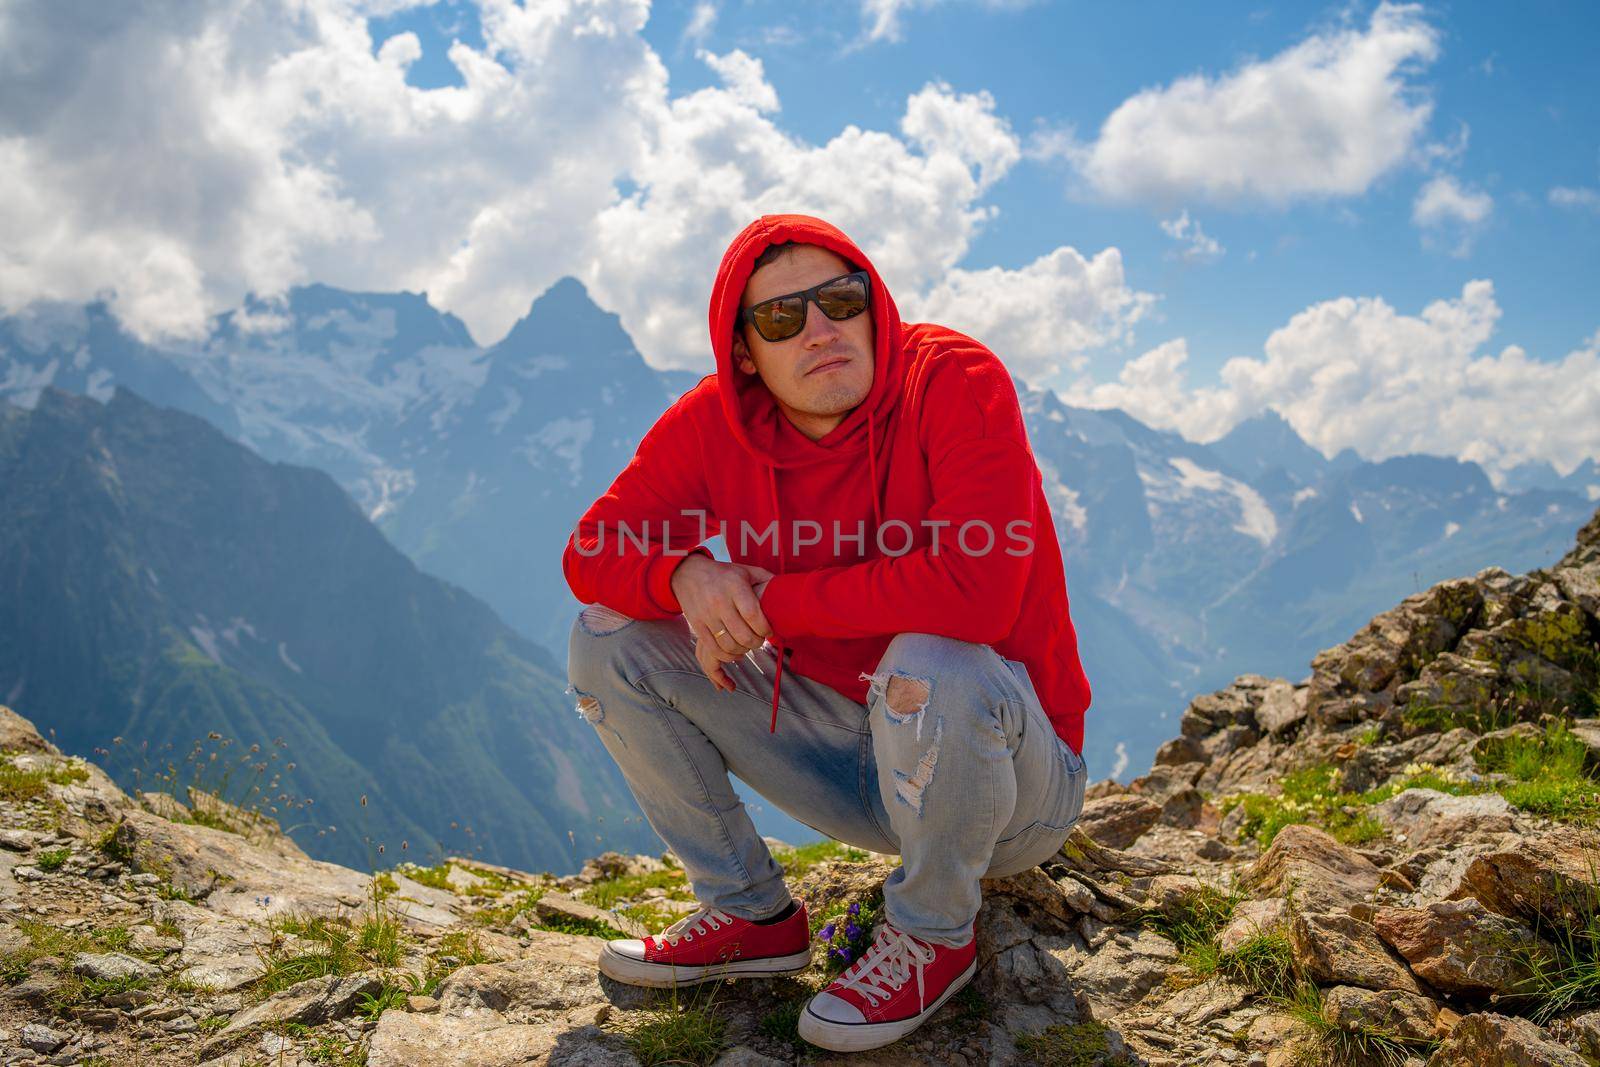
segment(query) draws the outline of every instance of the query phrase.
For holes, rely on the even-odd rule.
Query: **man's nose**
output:
[[[838,325],[822,312],[821,308],[813,302],[808,306],[806,318],[802,333],[803,347],[812,348],[832,342],[839,334]]]

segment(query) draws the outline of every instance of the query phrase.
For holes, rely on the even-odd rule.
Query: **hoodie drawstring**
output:
[[[877,538],[877,531],[882,528],[881,506],[878,498],[879,486],[876,464],[875,429],[873,420],[869,418],[867,423],[870,484],[869,493],[872,503],[874,526],[873,537]],[[779,575],[785,573],[785,562],[781,516],[776,484],[776,465],[768,462],[769,486],[769,496],[776,523],[777,563]],[[781,636],[774,635],[777,662],[772,702],[769,732],[775,734],[784,661],[784,644]]]
[[[776,528],[778,574],[784,574],[785,564],[782,543],[783,539],[781,518],[776,485],[776,464],[768,463],[770,499],[775,518]],[[784,664],[784,647],[782,637],[775,634],[776,666],[769,733],[775,733],[779,701],[779,695]]]

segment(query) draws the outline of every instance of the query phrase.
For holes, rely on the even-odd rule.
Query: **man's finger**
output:
[[[759,647],[763,641],[746,622],[737,606],[737,600],[734,605],[724,610],[721,623],[712,634],[721,649],[735,655],[741,655],[746,651]]]
[[[772,632],[770,625],[765,618],[759,602],[752,589],[747,588],[736,591],[733,597],[734,603],[743,620],[757,639],[754,645],[749,647],[759,647],[766,637],[770,636]]]
[[[696,650],[697,657],[705,657],[703,662],[725,662],[737,657],[738,653],[724,651],[720,642],[712,633],[712,627],[703,623],[691,623],[691,628],[697,641]],[[721,622],[714,622],[712,626],[721,629]]]
[[[720,690],[731,690],[736,687],[720,663],[715,658],[705,640],[697,642],[695,652],[697,661],[708,678]]]

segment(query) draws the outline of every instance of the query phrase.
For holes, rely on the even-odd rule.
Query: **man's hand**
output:
[[[735,686],[722,665],[762,646],[772,631],[761,609],[755,587],[773,578],[772,572],[751,565],[722,563],[699,554],[691,554],[674,570],[671,581],[673,591],[696,638],[696,658],[701,668],[719,689],[733,690]]]

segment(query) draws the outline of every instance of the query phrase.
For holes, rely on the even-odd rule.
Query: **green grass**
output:
[[[1506,728],[1521,720],[1521,712],[1507,701],[1496,700],[1485,704],[1475,704],[1462,706],[1425,704],[1408,705],[1402,712],[1402,722],[1406,725],[1421,730],[1444,732],[1463,727],[1481,735]]]
[[[264,972],[251,988],[257,996],[264,997],[310,978],[353,973],[398,965],[404,955],[404,940],[396,921],[381,912],[365,916],[359,924],[344,918],[286,916],[270,926],[271,939],[257,950]]]
[[[535,904],[548,890],[549,886],[537,886],[520,893],[503,903],[490,907],[480,909],[471,913],[469,920],[480,926],[493,927],[505,927],[515,920],[518,914],[532,910]]]
[[[1313,982],[1302,982],[1283,1006],[1287,1013],[1309,1028],[1312,1034],[1312,1047],[1318,1067],[1400,1067],[1411,1057],[1426,1058],[1439,1044],[1434,1040],[1423,1042],[1405,1039],[1394,1033],[1376,1028],[1345,1029],[1328,1020],[1325,1014],[1321,991]]]
[[[1295,988],[1296,976],[1291,944],[1285,932],[1276,929],[1262,931],[1251,936],[1230,952],[1219,953],[1217,971],[1234,982],[1254,990],[1271,999],[1284,1000],[1291,996]]]
[[[400,923],[387,913],[381,911],[365,917],[357,928],[356,937],[356,950],[380,967],[396,967],[404,957],[404,939]]]
[[[683,870],[670,868],[665,870],[622,876],[595,883],[582,891],[578,898],[598,908],[613,908],[621,901],[630,900],[643,894],[647,889],[660,888],[669,890],[669,897],[681,900],[693,900],[693,895],[687,888]]]
[[[863,862],[869,857],[867,852],[833,840],[826,840],[798,847],[774,850],[774,857],[783,868],[787,877],[797,879],[819,864],[830,861]]]
[[[1235,888],[1225,891],[1212,886],[1203,885],[1183,895],[1170,909],[1147,911],[1140,916],[1141,924],[1167,938],[1179,949],[1180,961],[1196,975],[1207,977],[1217,971],[1220,961],[1217,936],[1230,920],[1236,906],[1245,894]]]
[[[606,923],[596,920],[561,917],[552,919],[542,919],[534,924],[536,928],[570,935],[599,937],[610,940],[629,937],[626,933]]]
[[[13,803],[21,803],[44,796],[50,785],[65,785],[87,781],[89,777],[88,768],[79,761],[72,760],[32,769],[20,769],[11,756],[0,756],[0,799]]]
[[[798,1048],[803,1046],[803,1041],[798,1034],[798,1021],[810,997],[807,995],[783,1002],[763,1015],[757,1025],[757,1031],[771,1040],[785,1043]]]
[[[412,866],[401,869],[401,873],[406,877],[420,884],[432,888],[451,892],[455,892],[447,879],[452,866],[449,862],[443,862],[431,867]]]
[[[25,918],[14,919],[16,929],[27,937],[29,943],[20,949],[0,955],[0,984],[15,984],[27,978],[29,966],[36,960],[48,957],[68,959],[80,952],[123,951],[127,946],[130,935],[126,927],[116,926],[80,932]]]
[[[1382,824],[1367,810],[1409,788],[1425,788],[1453,795],[1466,795],[1487,792],[1495,788],[1492,782],[1464,777],[1444,768],[1425,763],[1410,764],[1400,775],[1384,785],[1361,793],[1340,789],[1342,771],[1332,763],[1316,763],[1290,772],[1281,777],[1279,794],[1235,794],[1220,801],[1225,814],[1240,806],[1246,814],[1240,828],[1240,839],[1254,837],[1263,849],[1270,845],[1280,831],[1288,825],[1305,824],[1317,826],[1345,844],[1360,845],[1385,837]]]
[[[1319,763],[1292,771],[1281,777],[1279,794],[1236,794],[1223,799],[1220,804],[1225,814],[1240,806],[1245,814],[1239,829],[1240,840],[1253,836],[1263,849],[1268,847],[1283,828],[1293,824],[1314,824],[1346,844],[1360,844],[1383,837],[1382,826],[1366,811],[1359,795],[1339,789],[1340,771],[1334,764]]]
[[[490,962],[494,959],[484,950],[478,934],[474,931],[457,930],[443,935],[427,958],[423,986],[414,992],[424,995],[433,995],[442,981],[460,968]]]
[[[109,859],[119,862],[128,863],[134,859],[134,849],[127,834],[123,833],[124,822],[120,821],[108,828],[96,839],[94,847]]]
[[[1585,880],[1558,880],[1555,900],[1540,902],[1542,915],[1532,926],[1539,940],[1514,950],[1514,958],[1530,976],[1518,993],[1528,1001],[1528,1013],[1542,1025],[1554,1018],[1600,1007],[1600,871],[1593,869]],[[1542,916],[1558,916],[1558,921]]]
[[[1050,1067],[1132,1067],[1133,1061],[1124,1055],[1112,1056],[1105,1025],[1094,1021],[1054,1025],[1038,1034],[1018,1034],[1014,1041],[1022,1063]]]
[[[651,900],[618,909],[618,914],[639,923],[647,930],[661,931],[681,917],[682,912],[660,901]]]
[[[140,976],[131,975],[120,978],[112,979],[100,979],[85,977],[81,979],[84,993],[88,998],[98,1000],[115,993],[148,988],[150,980]]]
[[[418,986],[414,983],[410,985],[400,984],[385,977],[377,994],[362,994],[358,1001],[356,1008],[357,1013],[370,1020],[375,1021],[386,1011],[404,1006],[407,998]]]
[[[35,860],[35,865],[42,871],[52,872],[60,869],[71,855],[70,849],[62,847],[41,852]]]
[[[1503,773],[1509,780],[1498,783],[1496,787],[1509,803],[1525,811],[1559,820],[1589,822],[1600,816],[1600,782],[1589,765],[1587,746],[1572,733],[1565,722],[1555,720],[1536,736],[1499,738],[1476,757],[1479,765],[1485,771]]]
[[[726,1020],[713,1012],[715,997],[722,982],[710,982],[693,987],[693,997],[688,1003],[680,1002],[677,987],[672,988],[666,1000],[619,1024],[618,1028],[631,1052],[646,1067],[664,1064],[687,1064],[703,1067],[712,1063],[726,1046]]]
[[[325,1034],[317,1037],[315,1044],[302,1050],[305,1058],[314,1063],[330,1065],[330,1067],[366,1067],[368,1050],[365,1043],[361,1041],[355,1042],[349,1053],[344,1050],[348,1043],[341,1035]]]

